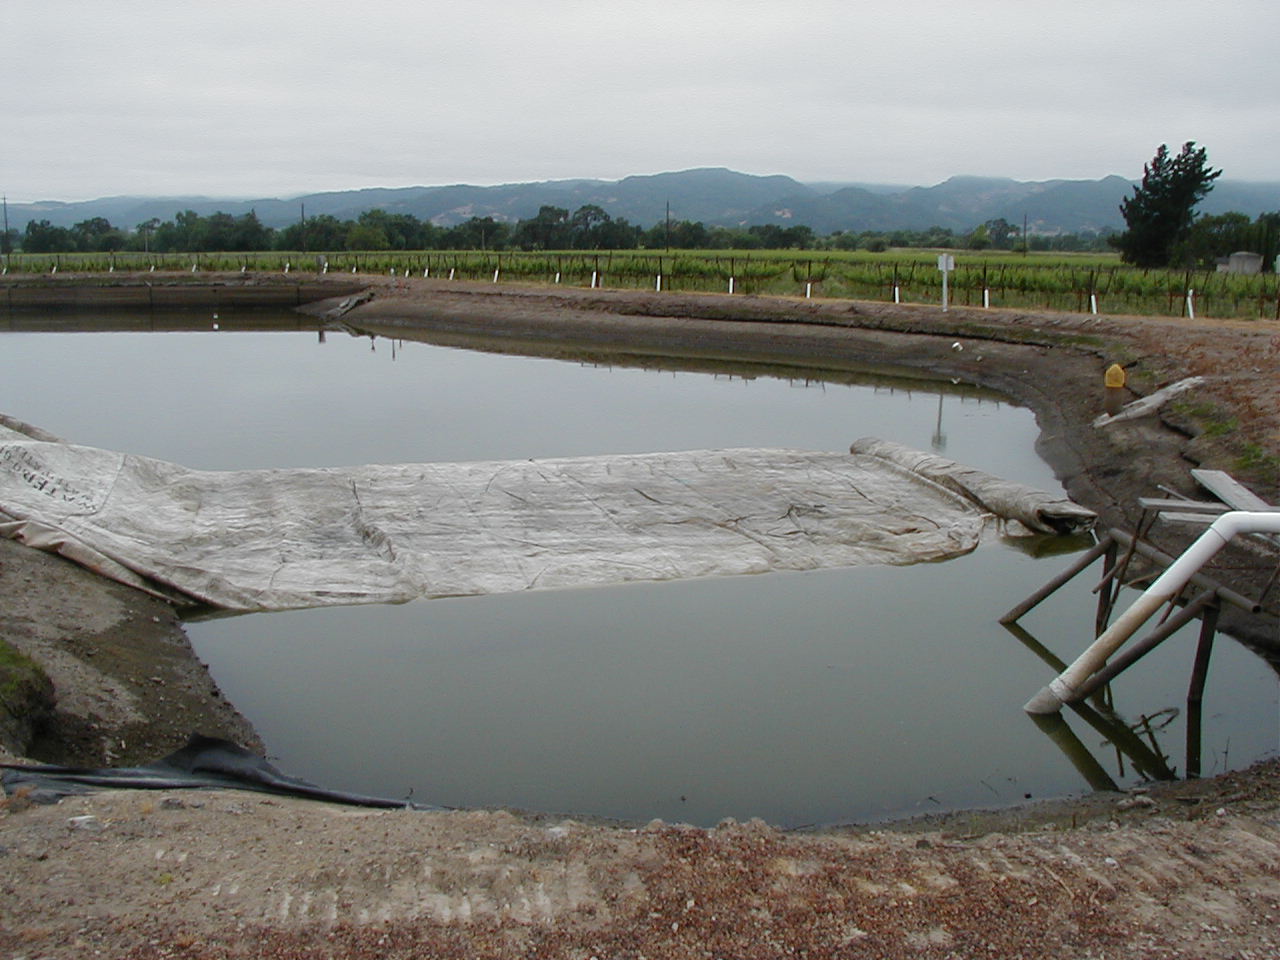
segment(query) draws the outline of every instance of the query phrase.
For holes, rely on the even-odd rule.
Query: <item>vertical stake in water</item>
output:
[[[949,273],[955,269],[955,263],[954,256],[950,254],[940,254],[938,257],[938,268],[942,274],[942,311],[947,313],[949,305],[949,300],[948,281]]]

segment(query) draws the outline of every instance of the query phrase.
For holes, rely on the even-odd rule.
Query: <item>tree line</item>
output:
[[[28,253],[101,252],[190,252],[448,250],[617,250],[640,249],[716,250],[865,250],[877,252],[891,248],[1018,249],[1072,251],[1107,249],[1105,234],[1033,235],[1024,239],[1020,230],[1002,219],[989,221],[966,233],[934,225],[924,230],[836,231],[822,237],[807,225],[785,226],[771,224],[725,227],[687,220],[662,221],[646,229],[612,216],[597,205],[586,205],[571,213],[565,208],[542,206],[536,216],[513,223],[477,216],[448,228],[405,214],[373,209],[345,221],[324,213],[279,229],[264,226],[253,211],[239,216],[220,212],[203,216],[187,209],[168,221],[151,219],[130,230],[119,228],[100,216],[63,228],[46,220],[30,221],[23,234],[11,229],[4,253],[16,249]]]

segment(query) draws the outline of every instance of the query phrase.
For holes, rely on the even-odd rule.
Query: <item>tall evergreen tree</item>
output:
[[[1167,145],[1160,146],[1151,162],[1145,165],[1143,178],[1133,195],[1122,202],[1120,209],[1129,229],[1112,239],[1112,244],[1120,250],[1124,261],[1145,268],[1168,266],[1176,247],[1187,238],[1194,218],[1194,207],[1212,188],[1213,182],[1223,171],[1209,168],[1205,148],[1196,148],[1193,141],[1186,142],[1177,156],[1170,156]]]

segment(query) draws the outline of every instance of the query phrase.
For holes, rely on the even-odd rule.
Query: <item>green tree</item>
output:
[[[968,236],[965,241],[966,247],[972,250],[983,250],[992,246],[992,239],[988,226],[984,223],[975,228]]]
[[[70,252],[76,249],[75,237],[65,228],[54,226],[46,219],[28,222],[22,242],[22,248],[25,253],[41,253]]]
[[[1169,266],[1179,244],[1186,240],[1194,220],[1194,208],[1212,188],[1213,182],[1223,171],[1209,168],[1205,147],[1196,148],[1194,141],[1187,141],[1177,156],[1170,156],[1167,145],[1160,146],[1151,162],[1145,165],[1143,178],[1133,195],[1122,202],[1120,208],[1128,229],[1114,238],[1112,244],[1121,251],[1123,261],[1145,268]]]
[[[1015,227],[1002,217],[986,221],[985,226],[991,245],[994,249],[1007,250],[1012,248],[1015,240],[1020,239],[1020,228]]]
[[[507,223],[496,221],[491,217],[472,217],[467,221],[446,230],[442,237],[443,249],[460,249],[498,250],[505,248],[510,237],[511,229]]]
[[[101,217],[95,217],[75,224],[70,230],[79,250],[90,252],[113,251],[122,249],[126,240],[124,234],[111,225],[109,221]]]
[[[1211,264],[1218,258],[1227,256],[1234,252],[1251,249],[1255,227],[1246,214],[1238,212],[1229,212],[1219,215],[1210,215],[1197,218],[1175,250],[1172,259],[1181,265],[1191,266]]]
[[[569,214],[567,209],[549,205],[542,205],[534,218],[518,221],[513,237],[513,242],[524,249],[554,250],[567,248],[569,244]]]
[[[347,250],[373,251],[390,249],[391,243],[383,226],[374,223],[362,222],[352,222],[347,232],[344,245]]]
[[[162,221],[158,217],[153,217],[137,225],[129,243],[129,249],[147,251],[154,249],[153,237],[156,231],[161,225]]]
[[[673,221],[669,224],[664,220],[660,221],[643,233],[644,246],[651,249],[656,249],[669,247],[675,249],[705,249],[709,243],[709,233],[707,227],[700,221]]]
[[[353,225],[350,221],[340,221],[327,213],[307,218],[305,225],[305,248],[314,251],[336,251],[345,249],[347,235]],[[304,248],[303,224],[295,222],[275,232],[275,248],[279,250],[300,251]]]

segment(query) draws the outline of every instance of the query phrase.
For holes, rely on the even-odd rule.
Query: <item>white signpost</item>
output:
[[[955,263],[954,256],[950,254],[939,254],[937,260],[938,268],[942,273],[942,309],[945,313],[948,309],[948,274],[955,269]]]

